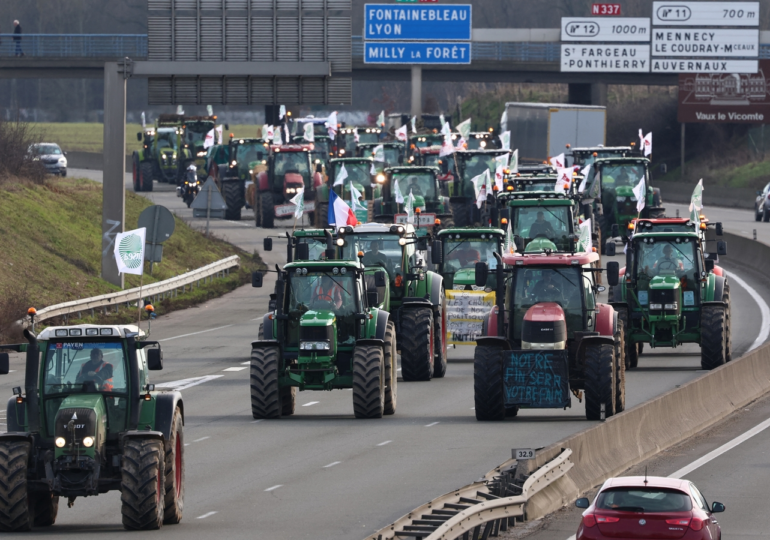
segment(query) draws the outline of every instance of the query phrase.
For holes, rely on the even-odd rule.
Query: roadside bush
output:
[[[40,135],[33,130],[30,124],[23,122],[11,122],[0,119],[0,185],[10,181],[20,179],[39,184],[44,183],[46,174],[44,166],[39,161],[34,161],[28,153],[29,146],[40,141]]]

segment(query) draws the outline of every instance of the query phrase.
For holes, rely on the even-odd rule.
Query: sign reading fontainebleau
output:
[[[366,40],[408,40],[431,41],[469,41],[472,36],[472,10],[471,5],[380,4],[365,4],[364,36]]]

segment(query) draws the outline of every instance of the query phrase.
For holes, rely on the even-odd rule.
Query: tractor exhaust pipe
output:
[[[326,240],[327,247],[326,252],[326,260],[332,260],[336,259],[336,250],[334,244],[333,238],[331,233],[328,229],[324,229]]]
[[[39,399],[38,390],[39,360],[39,351],[37,337],[28,329],[24,329],[23,333],[28,342],[26,354],[25,385],[25,389],[27,404],[28,431],[35,433],[40,433]]]
[[[289,263],[293,262],[293,254],[294,240],[292,236],[291,237],[288,231],[286,232],[287,242],[287,263]]]
[[[505,277],[502,258],[500,254],[494,251],[494,256],[497,262],[496,269],[497,276],[496,285],[497,324],[498,337],[505,337],[505,330],[504,326],[505,316],[504,308],[505,304],[504,298],[505,292],[505,286],[504,281]]]

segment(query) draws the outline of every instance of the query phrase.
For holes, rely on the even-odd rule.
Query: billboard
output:
[[[770,60],[760,60],[758,71],[754,73],[698,73],[679,75],[679,93],[678,122],[683,123],[730,123],[761,124],[770,123],[770,82],[767,78],[770,74]]]

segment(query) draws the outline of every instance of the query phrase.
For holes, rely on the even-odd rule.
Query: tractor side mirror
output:
[[[611,237],[614,238],[618,237],[619,235],[619,229],[618,224],[613,224],[611,227]]]
[[[140,143],[142,140],[142,134],[143,133],[139,132],[137,134],[137,139]]]
[[[378,303],[378,293],[375,289],[374,291],[367,291],[367,303],[369,307],[373,307],[377,305]]]
[[[147,353],[148,369],[153,371],[162,370],[163,368],[163,358],[162,351],[159,346],[158,348],[147,349]]]
[[[309,244],[303,242],[296,245],[296,260],[309,260]]]
[[[705,268],[708,273],[712,273],[714,271],[715,265],[715,261],[712,259],[705,259]]]
[[[227,124],[224,124],[224,128],[225,130],[229,130],[229,124],[225,123]]]
[[[419,251],[426,251],[427,249],[427,240],[425,237],[421,237],[417,239],[416,244],[416,250]]]
[[[724,256],[728,255],[727,254],[727,250],[726,243],[725,241],[718,241],[717,244],[717,255]]]
[[[575,506],[578,508],[585,509],[589,507],[590,503],[589,499],[584,497],[585,498],[580,498],[575,501]]]
[[[510,223],[511,215],[511,210],[508,206],[504,208],[500,209],[499,214],[500,220],[505,219],[509,221]]]
[[[436,240],[432,242],[431,251],[431,260],[432,264],[437,265],[443,264],[444,260],[443,253],[443,244],[440,240]]]
[[[374,273],[375,281],[375,287],[385,287],[387,284],[387,276],[385,272],[383,271],[378,271]]]
[[[272,251],[272,244],[273,246],[272,238],[266,237],[268,238],[264,238],[263,243],[263,247],[264,251]]]
[[[525,245],[524,238],[520,236],[516,236],[514,239],[514,242],[516,249],[517,252],[522,253],[525,251]]]
[[[724,231],[723,230],[723,226],[722,222],[716,222],[715,227],[717,237],[718,236],[723,236]]]
[[[485,262],[477,262],[475,265],[475,285],[479,287],[485,287],[488,279],[489,269]]]
[[[619,263],[615,261],[607,262],[607,281],[609,285],[613,287],[618,285],[619,281]]]
[[[261,288],[263,284],[263,275],[262,273],[257,271],[258,272],[252,272],[252,287],[257,288]]]
[[[605,254],[608,256],[615,256],[616,254],[616,247],[615,243],[613,239],[611,239],[606,242],[605,247]]]
[[[9,373],[9,353],[0,353],[0,375],[5,375]]]
[[[319,173],[323,173],[323,165],[320,163],[319,162],[316,166],[316,172]]]

